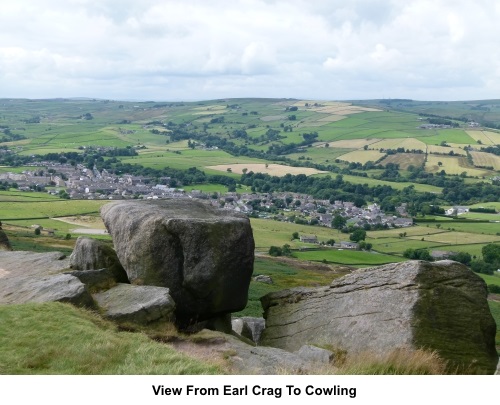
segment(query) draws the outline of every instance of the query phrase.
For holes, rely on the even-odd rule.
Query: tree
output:
[[[416,249],[408,248],[403,254],[403,256],[409,259],[416,260],[434,261],[432,257],[427,249]]]
[[[366,231],[363,229],[357,229],[351,234],[350,235],[350,240],[354,242],[358,242],[366,239]]]
[[[274,257],[281,256],[282,256],[283,252],[282,253],[282,248],[275,246],[271,246],[269,249],[269,255]]]
[[[35,227],[34,234],[38,236],[39,235],[41,234],[41,230],[38,226],[36,229]]]
[[[361,241],[359,244],[359,250],[368,250],[368,251],[372,249],[372,244],[370,243],[364,242],[366,241]]]
[[[495,266],[491,264],[484,261],[479,260],[477,261],[473,261],[470,266],[473,271],[477,273],[480,273],[489,275],[493,275],[495,271],[497,266]]]
[[[293,232],[291,240],[294,240],[299,239],[299,233],[297,232]]]
[[[332,227],[336,229],[340,229],[344,227],[347,221],[347,219],[338,214],[337,214],[332,221]]]
[[[333,246],[335,244],[335,240],[333,239],[328,239],[330,240],[326,241],[326,245]]]
[[[288,257],[292,256],[292,251],[291,253],[290,245],[288,244],[286,244],[282,246],[282,253],[283,255]]]
[[[492,243],[483,247],[482,250],[483,260],[487,263],[488,263],[492,264],[496,266],[500,266],[500,245],[498,244],[492,244]]]
[[[470,254],[466,252],[459,252],[455,253],[449,257],[450,259],[461,263],[466,265],[470,265],[472,258]]]

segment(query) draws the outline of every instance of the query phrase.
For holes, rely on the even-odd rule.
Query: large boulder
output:
[[[173,199],[147,202],[127,201],[105,205],[101,210],[101,215],[108,230],[112,237],[117,255],[126,272],[131,283],[167,287],[176,304],[176,316],[179,324],[187,324],[212,318],[243,309],[246,305],[250,280],[253,269],[254,253],[254,241],[249,219],[243,215],[213,208],[207,204],[187,199]]]
[[[111,246],[101,241],[89,237],[81,236],[77,240],[73,251],[70,257],[70,265],[72,269],[84,271],[91,270],[97,270],[105,268],[111,273],[116,282],[124,283],[128,283],[127,275],[119,261],[116,253]]]
[[[495,347],[495,323],[487,303],[487,289],[483,280],[463,265],[452,261],[443,261],[432,263],[421,261],[411,261],[371,268],[358,270],[333,282],[330,287],[314,288],[299,288],[268,294],[261,299],[265,312],[266,326],[261,339],[261,344],[294,351],[307,344],[345,350],[349,353],[369,351],[380,353],[387,353],[399,348],[435,350],[443,359],[447,360],[451,370],[468,373],[494,374],[498,359]]]

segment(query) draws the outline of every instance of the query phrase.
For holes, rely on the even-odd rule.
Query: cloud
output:
[[[307,1],[303,0],[216,0],[209,2],[198,0],[175,1],[171,0],[70,0],[63,2],[52,0],[0,2],[0,97],[49,97],[87,95],[92,97],[149,99],[173,96],[186,99],[251,96],[260,97],[295,97],[347,99],[391,96],[410,98],[494,98],[500,90],[500,62],[494,51],[500,31],[497,21],[500,16],[500,8],[491,1],[413,0],[404,1],[372,0]]]

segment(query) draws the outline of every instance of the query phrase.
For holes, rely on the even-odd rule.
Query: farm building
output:
[[[309,243],[318,243],[318,240],[316,235],[301,235],[300,238],[300,242]]]
[[[357,244],[359,243],[345,241],[341,241],[340,243],[340,247],[344,249],[357,249],[359,245]]]
[[[469,212],[469,207],[461,206],[455,206],[450,208],[445,211],[445,214],[451,216],[460,215]]]
[[[445,251],[438,250],[434,250],[430,253],[434,260],[442,260],[450,258],[455,252]]]

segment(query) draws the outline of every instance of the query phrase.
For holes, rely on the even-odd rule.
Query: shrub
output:
[[[489,284],[488,287],[488,291],[491,293],[496,294],[500,294],[500,287],[499,285]]]

